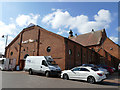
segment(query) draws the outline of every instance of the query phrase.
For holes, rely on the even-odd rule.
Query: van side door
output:
[[[41,73],[45,74],[45,72],[48,68],[48,66],[45,60],[42,60],[41,67],[40,65],[41,71]]]

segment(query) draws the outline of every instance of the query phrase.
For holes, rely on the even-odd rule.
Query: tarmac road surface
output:
[[[64,80],[60,78],[50,77],[48,78],[42,75],[43,76],[39,75],[30,75],[27,73],[22,71],[18,72],[19,71],[0,71],[0,73],[2,72],[2,77],[0,77],[0,81],[2,81],[2,88],[118,88],[119,85],[120,87],[120,83],[116,82],[118,81],[114,82],[109,82],[109,80],[104,80],[102,83],[90,84],[84,81],[70,80]]]

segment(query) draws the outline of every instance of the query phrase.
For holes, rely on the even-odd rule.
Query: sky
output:
[[[5,44],[5,38],[2,38],[2,35],[8,35],[8,45],[17,35],[17,34],[25,28],[31,23],[38,25],[47,30],[55,33],[60,35],[64,37],[68,37],[69,36],[69,32],[70,28],[73,32],[75,36],[76,32],[78,34],[76,35],[84,34],[90,32],[93,28],[95,31],[100,30],[105,28],[106,32],[108,37],[116,43],[118,44],[118,27],[119,29],[118,24],[118,2],[1,2],[0,5],[0,52],[4,52]]]

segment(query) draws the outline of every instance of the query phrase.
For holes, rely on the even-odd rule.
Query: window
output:
[[[81,68],[80,71],[88,71],[89,73],[89,70],[85,68]]]
[[[99,71],[99,69],[97,68],[90,68],[94,71]]]
[[[2,64],[4,64],[4,59],[2,59]]]
[[[80,68],[73,68],[72,71],[80,71]]]
[[[25,51],[25,49],[22,50]]]
[[[110,48],[110,50],[113,50],[113,48]]]
[[[26,57],[30,55],[28,54],[27,53],[24,57],[24,59],[28,58]]]
[[[13,53],[13,52],[11,52],[10,54],[12,57]]]
[[[42,65],[47,66],[47,64],[45,60],[43,60],[42,63]]]
[[[49,45],[47,48],[47,52],[50,52],[51,51],[51,47]]]
[[[69,50],[69,55],[71,55],[72,54],[72,50],[70,48]]]

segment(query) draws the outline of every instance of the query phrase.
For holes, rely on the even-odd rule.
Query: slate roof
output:
[[[92,31],[89,33],[83,34],[69,38],[72,40],[84,46],[100,45],[99,44],[101,43],[102,35],[103,32],[107,33],[105,31],[105,29],[101,29],[103,30],[96,31]]]

